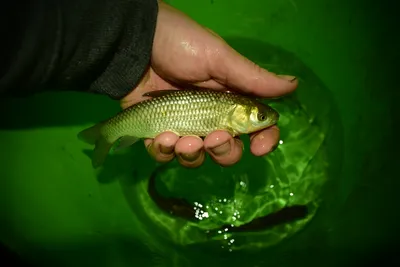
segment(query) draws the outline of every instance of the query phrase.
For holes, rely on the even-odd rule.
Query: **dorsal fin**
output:
[[[161,97],[172,93],[177,91],[181,91],[178,89],[167,89],[163,90],[156,90],[145,93],[141,96],[146,97],[153,97],[151,98]],[[210,91],[214,91],[213,89],[205,88],[193,89],[195,88],[187,88],[183,90],[190,91],[197,91],[201,90],[205,91],[209,90]],[[229,90],[226,90],[221,92],[232,94],[241,94],[238,92]],[[250,97],[252,96],[247,96]]]
[[[177,89],[168,89],[164,90],[157,90],[148,92],[142,95],[144,97],[153,97],[151,98],[161,97],[169,94],[173,92],[178,91]]]

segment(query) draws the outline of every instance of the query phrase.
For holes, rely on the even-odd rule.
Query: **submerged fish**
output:
[[[158,193],[155,184],[157,176],[160,171],[164,170],[167,165],[162,165],[155,169],[151,175],[149,179],[147,192],[151,198],[160,209],[171,215],[192,221],[196,221],[196,211],[194,205],[189,204],[185,199],[168,197],[164,197]]]
[[[225,225],[215,230],[210,231],[208,235],[213,235],[219,231],[240,232],[252,232],[265,230],[272,227],[291,222],[296,221],[300,219],[304,219],[308,214],[308,207],[305,205],[294,205],[292,206],[288,206],[281,209],[275,212],[262,217],[257,218],[248,223],[238,226]]]
[[[231,92],[225,92],[200,89],[198,90],[162,90],[150,92],[143,95],[152,98],[138,103],[122,111],[115,116],[108,119],[80,132],[77,137],[89,144],[95,145],[94,152],[92,158],[92,164],[95,168],[103,164],[110,150],[115,142],[120,141],[118,149],[127,147],[135,143],[138,139],[155,137],[159,134],[166,131],[174,132],[179,136],[193,135],[204,137],[216,130],[226,130],[233,136],[255,132],[276,124],[279,118],[279,114],[269,106],[261,103],[250,97]]]

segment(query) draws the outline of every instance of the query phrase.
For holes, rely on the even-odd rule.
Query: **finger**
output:
[[[208,80],[208,81],[194,83],[193,85],[204,88],[206,88],[218,90],[226,89],[226,87],[225,86],[221,84],[216,81],[212,80]]]
[[[250,149],[252,153],[256,156],[262,156],[267,154],[273,151],[276,147],[279,141],[280,133],[279,129],[277,126],[273,126],[256,133],[250,135],[251,144],[250,145]]]
[[[199,167],[203,163],[205,158],[205,154],[203,148],[203,143],[202,139],[196,136],[185,136],[178,140],[175,146],[175,153],[180,164],[186,167],[193,168]]]
[[[159,135],[154,139],[145,139],[144,142],[148,152],[156,161],[164,163],[167,162],[171,161],[175,156],[174,150],[176,144],[179,139],[179,137],[175,134],[171,132],[164,132]]]
[[[298,82],[294,76],[278,76],[271,72],[269,72],[241,55],[227,44],[224,43],[220,53],[210,56],[210,67],[211,71],[210,75],[218,82],[230,88],[233,88],[244,92],[245,93],[255,94],[262,97],[278,97],[289,93],[296,89]]]
[[[207,136],[204,141],[204,145],[206,152],[208,152],[213,160],[217,163],[223,166],[229,166],[233,165],[239,161],[242,155],[243,149],[243,144],[241,140],[232,137],[228,132],[222,131],[215,131]]]

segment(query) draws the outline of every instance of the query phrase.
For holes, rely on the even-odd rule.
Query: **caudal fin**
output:
[[[78,138],[88,144],[95,145],[95,146],[92,157],[92,167],[97,168],[103,164],[109,152],[113,145],[113,143],[107,141],[102,135],[100,130],[103,125],[104,124],[100,123],[81,131],[78,135]]]

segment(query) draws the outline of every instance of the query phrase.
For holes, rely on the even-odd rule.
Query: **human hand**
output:
[[[242,56],[230,47],[224,40],[214,33],[198,24],[181,12],[163,2],[159,2],[159,13],[153,45],[151,65],[149,69],[138,86],[120,102],[123,109],[143,100],[143,94],[150,91],[166,89],[183,89],[189,85],[220,90],[228,89],[256,95],[262,97],[276,97],[292,92],[297,86],[297,80],[291,76],[278,76],[263,69]],[[203,141],[200,137],[187,136],[180,138],[174,133],[166,132],[159,135],[154,139],[146,139],[144,142],[149,154],[159,162],[169,162],[176,156],[179,162],[186,167],[199,167],[205,159],[205,152],[209,153],[213,160],[223,166],[233,165],[239,161],[242,155],[243,143],[239,138],[234,138],[226,131],[217,131],[210,134]],[[261,156],[271,152],[279,140],[279,130],[277,126],[274,126],[250,135],[251,144],[250,149],[254,155]]]

